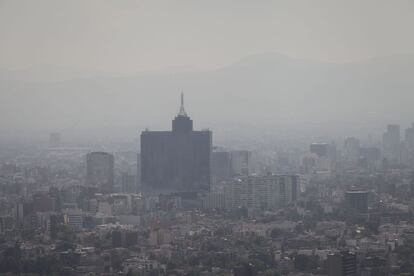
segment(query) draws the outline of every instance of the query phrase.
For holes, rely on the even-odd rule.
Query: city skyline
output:
[[[410,35],[414,24],[414,2],[410,0],[270,0],[262,1],[240,0],[18,0],[0,0],[0,275],[129,276],[414,276],[414,36]]]

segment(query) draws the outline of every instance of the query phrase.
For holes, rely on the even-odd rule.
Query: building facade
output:
[[[387,130],[383,135],[383,157],[387,159],[389,163],[394,165],[399,164],[400,164],[401,158],[401,154],[400,149],[401,143],[400,130],[400,126],[395,124],[392,124],[387,126]]]
[[[236,178],[226,183],[225,190],[226,209],[236,209],[242,207],[260,209],[272,209],[285,206],[296,201],[299,188],[299,176],[295,175],[270,175],[266,176],[252,176]]]
[[[113,192],[114,180],[114,155],[104,152],[92,152],[87,154],[86,158],[87,170],[86,181],[88,186],[95,188],[102,193],[108,194]]]

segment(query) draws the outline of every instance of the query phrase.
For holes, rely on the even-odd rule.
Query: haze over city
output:
[[[289,133],[289,128],[304,129],[313,124],[322,136],[328,130],[343,133],[333,125],[337,124],[366,136],[370,133],[364,130],[367,124],[377,132],[389,122],[400,121],[408,126],[413,113],[410,103],[413,99],[414,37],[409,35],[414,22],[412,15],[414,7],[411,1],[265,1],[259,3],[248,1],[129,1],[0,1],[0,33],[2,40],[0,51],[1,106],[0,112],[2,136],[9,139],[30,133],[40,139],[43,131],[59,131],[82,138],[92,135],[89,130],[109,137],[125,139],[145,127],[157,129],[167,126],[166,119],[176,112],[177,98],[181,91],[185,91],[188,108],[197,119],[200,128],[215,127],[219,138],[224,138],[235,124],[244,128],[255,127],[257,133],[269,127],[282,127]]]
[[[414,2],[406,0],[255,0],[36,0],[0,0],[0,275],[131,276],[414,276],[414,35]]]

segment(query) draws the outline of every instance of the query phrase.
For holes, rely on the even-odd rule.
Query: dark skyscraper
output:
[[[92,152],[87,154],[86,158],[87,160],[87,185],[91,187],[97,188],[100,192],[105,193],[112,193],[113,189],[114,181],[114,156],[111,154],[103,152]]]
[[[193,122],[186,113],[184,108],[183,95],[181,95],[181,106],[178,114],[172,122],[172,131],[143,131],[141,135],[141,172],[142,186],[144,190],[189,191],[204,191],[209,190],[210,180],[212,141],[212,134],[210,130],[196,131],[193,130]]]

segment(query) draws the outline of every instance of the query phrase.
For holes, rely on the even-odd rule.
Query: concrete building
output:
[[[401,142],[400,133],[400,126],[396,124],[392,124],[387,126],[387,130],[383,135],[383,157],[387,159],[387,161],[391,164],[400,164],[401,159],[400,154],[401,156],[400,147]]]
[[[208,193],[202,198],[202,202],[201,204],[203,209],[218,209],[220,210],[225,209],[226,205],[225,202],[225,194],[223,193],[217,193],[211,192],[213,193]]]
[[[353,137],[349,137],[345,139],[344,144],[344,149],[343,154],[344,160],[344,164],[347,169],[352,169],[357,167],[358,165],[359,156],[360,152],[360,142],[357,138]]]
[[[405,132],[405,142],[407,147],[410,151],[414,151],[414,122],[411,127],[406,129]]]
[[[381,158],[381,153],[379,148],[373,147],[361,147],[359,152],[360,158],[364,158],[365,159],[370,163],[375,164],[379,162]]]
[[[327,268],[328,276],[356,276],[357,274],[357,260],[356,255],[355,253],[347,252],[340,252],[342,253],[329,254],[327,260]]]
[[[87,170],[86,181],[88,186],[95,188],[102,193],[108,194],[113,192],[114,180],[114,155],[104,152],[92,152],[87,154],[86,158]]]
[[[297,197],[299,185],[299,177],[295,175],[270,175],[266,176],[252,176],[236,178],[226,183],[225,190],[225,200],[227,209],[236,209],[240,207],[272,209],[285,206],[297,200]]]
[[[310,146],[310,152],[315,154],[318,155],[319,158],[324,157],[328,158],[329,156],[329,144],[325,143],[312,143]]]
[[[368,211],[368,192],[366,191],[347,191],[345,195],[345,203],[347,211],[350,211],[358,213],[367,213]]]
[[[212,170],[212,183],[218,183],[225,180],[229,179],[232,175],[231,156],[230,152],[224,151],[213,151],[212,154],[211,166]]]
[[[239,150],[237,151],[232,151],[231,154],[231,164],[232,174],[235,175],[247,175],[250,173],[251,159],[251,152],[246,150]]]
[[[64,214],[64,223],[70,226],[72,230],[78,231],[82,229],[83,227],[83,213],[81,210],[77,209],[67,209],[63,212]]]
[[[336,147],[327,143],[314,143],[310,144],[310,151],[311,157],[313,155],[312,159],[314,159],[315,165],[313,169],[315,171],[327,172],[331,172],[335,168],[336,164]]]

